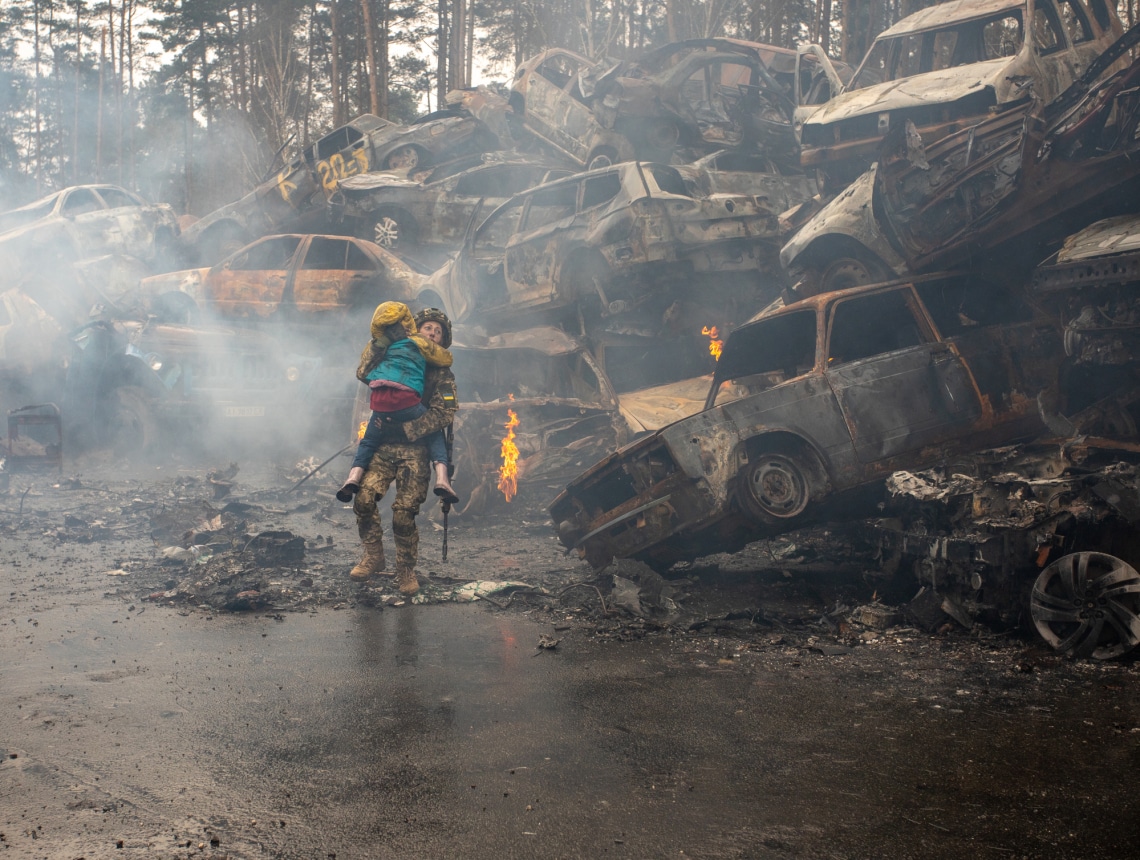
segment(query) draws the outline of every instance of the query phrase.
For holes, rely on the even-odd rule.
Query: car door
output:
[[[908,286],[840,299],[829,309],[826,377],[842,409],[859,462],[869,464],[914,452],[959,434],[965,434],[981,413],[981,402],[966,366],[951,345],[938,342],[912,288]]]
[[[150,259],[154,252],[154,238],[155,218],[150,208],[123,190],[108,186],[96,188],[97,195],[102,199],[105,206],[105,216],[108,222],[114,221],[117,227],[120,244],[119,252],[143,259]]]
[[[202,293],[209,307],[221,317],[264,318],[278,311],[285,294],[290,264],[303,238],[294,234],[268,237],[251,244],[216,266],[208,273]]]
[[[70,232],[77,250],[81,257],[109,253],[125,253],[125,236],[117,217],[106,209],[101,199],[90,188],[80,187],[69,190],[62,203],[60,213],[71,225]]]
[[[1053,0],[1034,0],[1032,24],[1032,46],[1044,73],[1034,89],[1036,95],[1044,101],[1050,101],[1066,89],[1079,75],[1083,65],[1078,58],[1080,53],[1071,47],[1056,4]]]
[[[537,191],[529,196],[529,202],[518,231],[507,245],[504,260],[504,275],[512,306],[531,307],[556,303],[554,278],[559,263],[564,257],[564,248],[573,241],[571,236],[580,182],[565,182]]]
[[[577,76],[582,70],[582,61],[568,54],[556,53],[543,62],[529,77],[526,87],[525,113],[527,124],[537,133],[584,164],[588,154],[587,136],[593,117],[588,107],[575,96],[578,91]]]
[[[371,285],[378,278],[378,269],[374,261],[369,257],[350,239],[326,236],[313,236],[304,251],[304,255],[296,260],[291,286],[286,292],[286,303],[291,298],[291,306],[301,315],[316,314],[325,315],[346,311],[353,306],[357,297],[367,294]]]

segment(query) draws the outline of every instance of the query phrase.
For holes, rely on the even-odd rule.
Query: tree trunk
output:
[[[37,197],[42,191],[42,119],[40,109],[40,62],[41,58],[40,45],[39,0],[33,0],[34,44],[34,67],[35,71],[33,100],[34,106],[35,148],[35,176]]]
[[[379,89],[376,70],[376,57],[375,30],[372,17],[371,0],[361,0],[361,8],[365,33],[366,52],[364,60],[368,80],[370,112],[376,115],[380,115],[379,96]]]
[[[333,127],[339,127],[345,123],[345,113],[342,94],[340,87],[340,77],[341,73],[339,60],[340,50],[340,19],[337,0],[329,0],[330,16],[330,95],[333,106]]]
[[[438,0],[437,15],[437,106],[443,104],[448,90],[447,84],[448,68],[448,55],[450,40],[450,36],[448,24],[448,0]]]

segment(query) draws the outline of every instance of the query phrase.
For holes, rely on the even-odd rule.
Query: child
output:
[[[384,302],[375,310],[371,327],[374,346],[385,349],[384,357],[366,377],[371,390],[370,405],[373,411],[361,440],[346,482],[335,494],[339,501],[349,502],[358,490],[366,469],[382,440],[384,423],[403,423],[421,417],[427,410],[422,401],[426,364],[447,368],[453,361],[447,349],[417,334],[414,319],[405,304],[398,302]],[[452,505],[459,501],[448,479],[448,456],[443,431],[435,431],[425,437],[429,457],[434,466],[436,481],[435,493]]]

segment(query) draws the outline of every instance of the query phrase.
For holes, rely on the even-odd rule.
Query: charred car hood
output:
[[[711,374],[619,395],[621,414],[632,431],[636,433],[658,430],[681,419],[695,414],[703,409],[712,379]]]
[[[810,116],[804,125],[824,125],[856,117],[937,104],[948,104],[976,93],[988,87],[996,92],[1010,61],[1009,57],[934,72],[930,72],[843,93],[828,102]]]

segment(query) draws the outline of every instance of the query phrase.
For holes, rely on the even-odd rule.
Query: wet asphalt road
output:
[[[979,646],[966,663],[926,637],[837,657],[795,651],[754,653],[725,640],[690,641],[659,637],[621,644],[570,634],[554,652],[537,652],[535,642],[550,627],[476,604],[262,616],[180,615],[165,607],[138,608],[83,595],[7,613],[1,628],[0,711],[5,759],[0,766],[0,858],[225,857],[237,858],[548,857],[864,858],[869,857],[1127,857],[1140,855],[1135,792],[1140,715],[1134,667],[1061,664],[1024,673],[1010,666],[1008,652]]]
[[[550,611],[476,603],[370,608],[347,596],[302,611],[230,613],[143,601],[157,550],[139,514],[211,490],[196,472],[162,473],[137,483],[118,474],[16,489],[0,503],[0,860],[146,858],[715,858],[1140,858],[1140,803],[1133,785],[1140,763],[1140,663],[1075,663],[1054,657],[1037,641],[894,630],[839,649],[813,626],[751,632],[657,631],[606,621],[558,600]],[[456,530],[452,575],[489,578],[566,570],[544,521],[519,516]],[[301,572],[277,571],[292,585],[306,571],[320,582],[343,579],[354,549],[350,514],[311,500],[332,498],[328,486],[288,503],[298,512],[256,525],[335,535],[341,557],[317,553]],[[752,607],[799,590],[803,575],[775,569],[763,592],[748,591],[753,573],[686,586],[690,607],[711,593]],[[819,594],[813,598],[773,617],[819,616]],[[426,567],[438,568],[438,536],[425,543]],[[537,650],[542,633],[562,639],[555,651]],[[553,573],[555,583],[584,573]],[[100,521],[104,532],[80,540]]]

